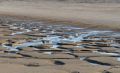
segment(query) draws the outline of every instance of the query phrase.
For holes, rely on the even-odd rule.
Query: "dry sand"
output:
[[[12,1],[10,0],[8,1],[2,1],[0,4],[0,14],[3,15],[17,16],[24,17],[29,17],[38,19],[42,20],[57,21],[62,21],[66,23],[68,22],[75,25],[83,26],[87,28],[108,29],[120,30],[120,13],[119,14],[120,8],[120,4],[110,3],[112,4],[102,4],[104,3],[98,4],[90,4],[80,3],[64,2],[66,3],[62,2],[52,1],[53,2],[47,1],[36,0],[34,1],[14,1],[16,0]]]

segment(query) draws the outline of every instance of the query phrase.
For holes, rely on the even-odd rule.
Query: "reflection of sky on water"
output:
[[[78,36],[76,38],[75,36],[70,36],[69,38],[62,38],[60,36],[56,36],[56,35],[49,35],[41,40],[46,40],[49,41],[50,44],[53,44],[53,47],[52,48],[57,48],[59,45],[56,44],[59,43],[63,42],[63,43],[69,43],[69,42],[79,42],[85,39],[84,38],[89,36],[96,35],[101,33],[105,33],[109,31],[90,31],[86,33],[81,34]],[[13,48],[15,49],[15,48],[24,48],[24,47],[29,47],[29,46],[38,46],[38,45],[42,45],[43,44],[42,41],[39,40],[34,40],[30,42],[27,42],[15,47],[15,48],[14,47],[9,47],[9,49],[11,49],[12,50]],[[25,32],[16,32],[14,35],[26,33]],[[30,30],[26,30],[26,32],[30,32]],[[71,33],[73,35],[73,33]],[[17,49],[16,50],[17,51]],[[70,34],[70,33],[69,33]],[[74,34],[75,34],[75,33]]]
[[[27,32],[31,32],[31,30],[27,29],[26,30],[26,31],[19,32],[11,33],[12,36],[17,35],[23,34]]]
[[[21,49],[26,47],[33,46],[33,47],[35,46],[39,46],[43,44],[44,44],[42,40],[46,41],[48,42],[49,40],[49,44],[52,44],[52,47],[49,48],[59,49],[57,47],[61,46],[57,44],[60,43],[68,43],[79,42],[83,40],[89,40],[92,38],[88,38],[86,37],[93,36],[109,36],[107,35],[114,37],[119,36],[120,38],[120,34],[119,32],[115,32],[115,33],[112,31],[103,31],[93,30],[87,29],[76,27],[65,25],[66,26],[59,24],[61,25],[56,24],[58,25],[44,25],[44,23],[31,22],[23,23],[25,22],[20,23],[22,22],[20,22],[16,23],[15,25],[12,25],[17,27],[13,28],[14,29],[18,27],[18,29],[19,27],[21,31],[13,31],[15,32],[11,33],[11,36],[19,35],[34,31],[33,28],[37,28],[39,30],[35,30],[38,32],[47,34],[47,37],[42,38],[44,39],[38,38],[36,39],[38,40],[33,40],[29,42],[25,42],[19,45],[15,46],[11,47],[13,46],[7,46],[4,44],[1,46],[4,47],[8,50],[11,51],[15,51],[15,52],[19,51],[19,47]],[[117,56],[119,57],[115,57],[116,61],[119,61],[120,63],[120,54],[114,53],[110,53],[95,51],[92,52],[95,53],[107,56]],[[76,48],[85,49],[84,46],[87,46],[85,45],[82,44],[82,45],[75,46]],[[118,44],[114,43],[116,44],[112,44],[110,45],[118,48],[118,45],[120,49],[120,44]],[[82,61],[86,59],[86,57],[81,57],[78,59]],[[53,53],[51,52],[45,52],[42,54],[46,54],[50,55]],[[93,62],[92,64],[92,62],[89,64],[96,65],[100,65],[98,64]],[[93,40],[100,40],[103,38],[99,39],[101,38],[96,38]],[[63,35],[63,34],[68,36],[66,37],[65,35],[64,37],[61,35]],[[48,47],[47,49],[49,49]]]
[[[120,56],[120,54],[116,53],[108,53],[104,52],[94,51],[94,53],[97,53],[103,55],[114,56]]]
[[[119,61],[120,63],[120,57],[117,57],[117,61]]]
[[[19,51],[19,50],[13,47],[9,46],[7,46],[3,44],[2,47],[4,47],[11,51]]]
[[[21,31],[10,34],[13,35],[13,36],[15,35],[22,34],[33,31],[31,29],[32,27],[31,26],[38,28],[42,28],[41,27],[45,30],[41,30],[42,32],[51,34],[51,33],[55,33],[57,29],[62,30],[64,31],[63,34],[68,35],[70,36],[68,38],[62,37],[61,39],[61,36],[53,35],[47,35],[47,37],[42,38],[44,39],[34,40],[30,42],[27,42],[23,43],[20,45],[13,47],[5,46],[8,48],[12,50],[12,49],[16,49],[17,50],[16,48],[22,48],[32,46],[36,46],[41,45],[43,44],[42,40],[45,40],[50,42],[48,43],[53,45],[52,48],[56,48],[60,45],[57,45],[57,43],[63,43],[61,42],[65,43],[74,42],[79,42],[85,39],[86,39],[86,37],[94,35],[97,35],[107,33],[112,31],[99,31],[91,30],[87,30],[83,28],[69,26],[59,25],[43,25],[43,24],[38,22],[37,24],[37,22],[35,23],[36,22],[31,23],[27,22],[29,23],[16,24],[15,26],[19,27],[24,28],[24,31]],[[53,31],[49,32],[49,30],[47,29],[51,29]],[[70,30],[73,32],[66,31],[63,30]],[[28,24],[30,25],[27,25]],[[85,33],[82,33],[83,32]]]
[[[17,48],[22,48],[32,46],[38,46],[42,44],[42,42],[28,42],[24,43],[18,46],[15,47]]]

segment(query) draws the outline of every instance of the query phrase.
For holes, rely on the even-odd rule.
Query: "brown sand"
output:
[[[62,21],[66,23],[68,22],[72,24],[81,26],[89,28],[105,29],[109,29],[120,30],[120,13],[119,14],[120,9],[120,5],[118,4],[89,4],[73,3],[55,2],[40,1],[36,0],[34,1],[16,1],[4,1],[0,3],[0,14],[3,15],[17,16],[22,17],[29,17],[38,19],[43,20],[58,21],[56,22]]]
[[[0,72],[3,73],[49,73],[47,72],[52,73],[68,73],[68,72],[60,70],[55,69],[51,67],[50,68],[44,67],[27,67],[22,65],[12,64],[8,64],[2,63],[4,64],[0,63],[1,67],[0,65]],[[7,70],[6,71],[6,69],[7,69]]]

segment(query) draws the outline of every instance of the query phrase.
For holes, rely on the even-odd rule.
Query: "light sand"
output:
[[[0,14],[3,15],[18,16],[25,17],[29,17],[38,19],[42,20],[59,21],[63,21],[71,23],[71,24],[83,26],[89,28],[96,28],[109,29],[120,30],[120,13],[119,14],[120,8],[120,4],[89,4],[73,3],[56,2],[42,1],[24,1],[4,1],[0,3]]]
[[[52,61],[53,60],[37,59],[26,59],[20,58],[22,59],[17,58],[19,59],[14,59],[0,58],[0,72],[3,73],[49,73],[47,72],[52,73],[71,73],[75,71],[77,71],[81,73],[90,73],[88,72],[97,73],[101,73],[101,71],[105,70],[103,69],[108,69],[111,67],[101,66],[95,66],[88,63],[84,61],[81,61],[78,59],[79,60],[75,59],[77,60],[73,59],[74,60],[70,59],[72,60],[64,59],[60,59],[60,61],[62,61],[66,63],[65,65],[56,65],[51,63],[55,61],[54,60]],[[23,65],[28,63],[38,63],[41,65],[38,67],[32,67],[27,66]]]

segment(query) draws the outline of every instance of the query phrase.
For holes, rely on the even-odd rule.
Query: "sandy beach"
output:
[[[119,24],[120,22],[120,12],[119,14],[120,8],[120,4],[114,3],[105,3],[107,4],[101,3],[92,3],[94,4],[86,3],[76,3],[66,2],[48,1],[40,1],[37,0],[33,1],[20,1],[12,0],[14,1],[9,0],[11,1],[4,1],[0,2],[0,14],[3,15],[7,15],[21,17],[25,17],[37,19],[42,20],[48,20],[54,22],[54,21],[59,22],[69,23],[73,25],[77,25],[81,27],[91,28],[102,29],[109,29],[120,30]]]
[[[120,1],[118,0],[62,0],[0,0],[0,73],[119,73],[120,71],[120,16]]]

